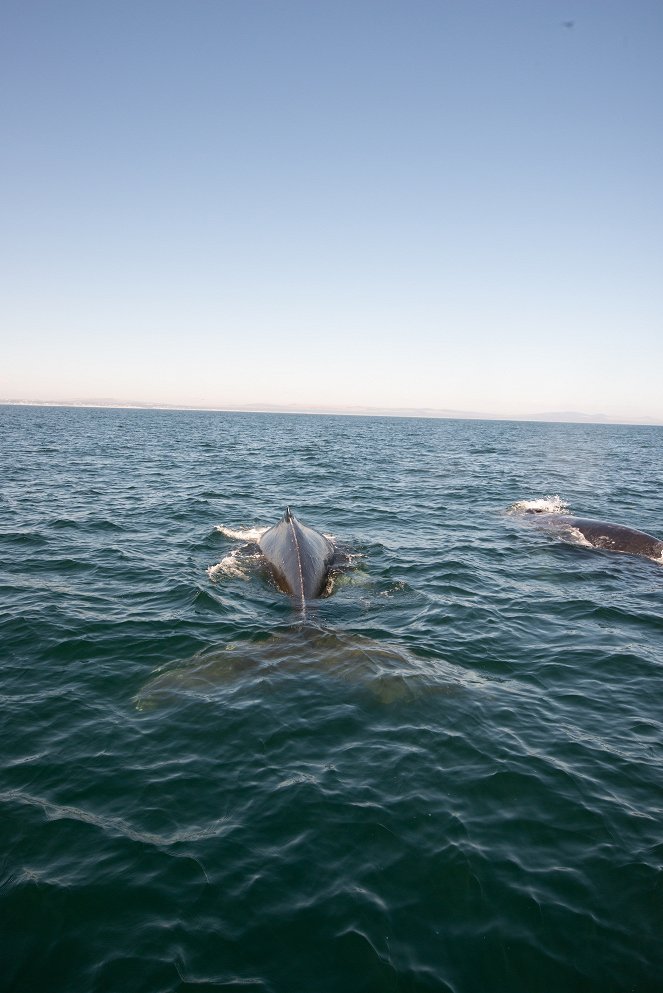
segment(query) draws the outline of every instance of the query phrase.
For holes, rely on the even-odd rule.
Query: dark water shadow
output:
[[[146,711],[195,697],[206,699],[216,695],[225,688],[253,685],[287,676],[323,675],[369,693],[373,699],[384,705],[421,698],[432,694],[451,695],[471,688],[482,689],[492,684],[477,673],[439,658],[422,658],[405,649],[355,634],[342,634],[307,623],[300,623],[274,632],[265,640],[230,643],[224,646],[205,650],[186,660],[170,662],[156,670],[133,700],[138,711]]]

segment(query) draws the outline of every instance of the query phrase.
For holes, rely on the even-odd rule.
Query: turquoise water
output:
[[[385,991],[642,993],[663,990],[663,566],[649,560],[574,546],[506,512],[514,502],[556,495],[578,514],[620,522],[663,536],[663,428],[648,427],[181,412],[0,407],[0,601],[2,726],[0,989],[15,991],[267,991],[271,993]],[[288,503],[305,523],[334,536],[350,562],[304,619],[274,586],[245,541],[278,518]]]

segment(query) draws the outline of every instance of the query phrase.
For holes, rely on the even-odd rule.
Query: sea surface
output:
[[[0,990],[21,993],[145,993],[224,990],[239,993],[659,993],[663,988],[663,563],[580,546],[529,523],[516,507],[538,500],[663,536],[663,427],[649,427],[13,406],[0,408]],[[324,596],[301,613],[275,586],[251,543],[289,504],[303,522],[333,536],[346,558]]]

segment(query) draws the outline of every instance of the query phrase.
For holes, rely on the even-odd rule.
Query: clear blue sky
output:
[[[99,0],[4,0],[0,17],[2,259],[0,397],[56,400],[91,397],[187,404],[292,404],[454,408],[500,414],[571,410],[663,419],[663,4],[658,0],[484,0]]]

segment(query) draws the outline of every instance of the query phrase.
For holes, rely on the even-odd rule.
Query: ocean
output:
[[[663,427],[4,406],[0,408],[1,883],[0,988],[4,991],[340,993],[659,993],[663,988],[663,562],[581,546],[528,522],[515,508],[536,500],[663,536]],[[345,565],[304,615],[275,587],[252,543],[288,506],[344,549]]]

